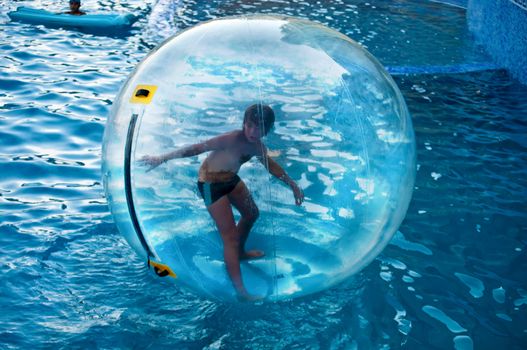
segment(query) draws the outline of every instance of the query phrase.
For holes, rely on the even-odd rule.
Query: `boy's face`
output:
[[[263,131],[259,124],[256,123],[249,119],[244,123],[244,134],[248,141],[252,143],[259,141],[264,135],[263,136]]]
[[[74,1],[70,1],[69,4],[70,9],[72,12],[76,12],[79,11],[80,7],[80,2]]]

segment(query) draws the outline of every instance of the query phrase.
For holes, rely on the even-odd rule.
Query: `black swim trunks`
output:
[[[199,191],[206,205],[208,206],[212,204],[225,195],[226,195],[233,191],[236,186],[241,180],[239,176],[235,175],[232,179],[226,182],[219,182],[213,183],[198,181],[197,183]]]

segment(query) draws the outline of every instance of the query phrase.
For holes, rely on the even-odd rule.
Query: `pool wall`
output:
[[[477,41],[482,44],[487,51],[493,58],[497,64],[509,70],[512,76],[520,81],[524,84],[527,84],[527,0],[468,0],[467,19],[470,30],[475,36]]]

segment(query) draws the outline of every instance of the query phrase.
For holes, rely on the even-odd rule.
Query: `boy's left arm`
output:
[[[260,162],[264,165],[269,172],[270,173],[289,186],[293,192],[295,199],[296,205],[300,205],[304,199],[304,195],[302,189],[298,186],[294,180],[292,180],[282,167],[278,163],[268,156],[267,151],[264,157],[259,157]]]

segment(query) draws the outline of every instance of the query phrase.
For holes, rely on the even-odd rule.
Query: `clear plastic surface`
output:
[[[316,23],[288,17],[268,16],[250,16],[220,19],[204,23],[178,34],[163,43],[140,63],[120,92],[107,123],[103,149],[103,175],[108,199],[117,226],[134,249],[146,260],[146,254],[134,228],[125,191],[125,148],[130,145],[130,195],[142,233],[156,260],[170,266],[177,276],[175,282],[205,296],[227,300],[236,298],[236,294],[225,269],[222,241],[197,189],[198,168],[208,154],[172,160],[149,172],[138,160],[146,155],[160,155],[229,131],[242,129],[244,109],[255,102],[270,105],[276,114],[275,128],[263,139],[273,158],[305,191],[305,203],[296,207],[292,191],[269,173],[255,158],[242,166],[239,175],[248,187],[260,211],[260,215],[249,236],[247,248],[265,250],[265,258],[241,263],[242,277],[249,292],[273,300],[297,297],[326,289],[344,280],[365,266],[381,252],[403,220],[411,197],[415,174],[415,140],[410,117],[402,95],[393,80],[376,59],[358,44],[338,32]],[[156,86],[150,103],[135,103],[132,98],[139,85]],[[135,114],[136,122],[131,137],[130,122]]]

